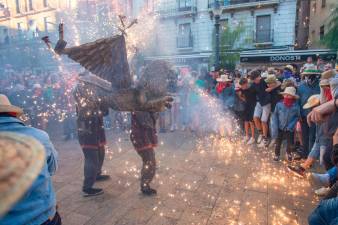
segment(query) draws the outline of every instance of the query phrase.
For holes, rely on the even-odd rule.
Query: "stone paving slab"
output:
[[[189,132],[177,132],[160,135],[160,144],[156,151],[158,165],[157,176],[152,185],[160,192],[154,197],[143,197],[139,191],[139,176],[141,161],[129,141],[127,133],[115,134],[108,132],[107,136],[109,143],[103,170],[112,177],[109,181],[97,183],[97,187],[104,188],[105,195],[89,198],[82,197],[81,188],[83,176],[83,156],[77,141],[62,142],[57,138],[53,140],[59,153],[59,170],[54,178],[54,185],[56,190],[59,209],[64,225],[194,225],[263,224],[296,224],[303,225],[307,224],[307,217],[318,201],[313,195],[313,191],[306,180],[296,178],[286,171],[284,163],[276,163],[272,161],[272,150],[259,150],[246,146],[213,137],[197,138]]]

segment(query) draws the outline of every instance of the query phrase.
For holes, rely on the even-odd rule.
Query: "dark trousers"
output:
[[[62,225],[62,223],[60,215],[59,215],[57,211],[55,215],[52,220],[48,219],[47,221],[40,225]]]
[[[287,149],[287,154],[290,154],[292,152],[293,134],[295,133],[288,131],[279,130],[278,133],[277,139],[276,140],[275,155],[280,156],[280,151],[283,140],[286,140],[287,142],[286,151]]]
[[[105,155],[105,150],[103,146],[102,148],[98,149],[100,150],[96,149],[84,148],[83,151],[85,159],[84,166],[84,175],[83,190],[87,189],[92,188],[96,180],[97,175],[100,175]]]
[[[154,149],[145,149],[147,150],[139,151],[138,152],[138,153],[141,157],[143,162],[143,164],[141,172],[141,189],[143,189],[149,187],[150,182],[152,181],[155,175],[156,171],[156,164],[155,153]]]
[[[76,118],[71,114],[67,114],[65,120],[64,118],[63,125],[64,134],[68,140],[70,138],[73,136],[73,138],[76,134]]]
[[[302,117],[301,124],[302,134],[303,148],[302,157],[305,158],[307,157],[314,144],[316,136],[316,127],[313,123],[311,126],[308,125],[306,117]]]

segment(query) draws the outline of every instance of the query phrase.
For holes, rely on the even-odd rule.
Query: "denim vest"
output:
[[[53,189],[51,177],[55,172],[57,168],[57,154],[52,143],[51,142],[47,133],[41,130],[34,128],[25,126],[19,119],[12,117],[0,117],[0,132],[13,132],[23,134],[35,138],[44,146],[46,154],[46,161],[40,173],[32,185],[23,196],[10,210],[3,218],[0,218],[0,225],[40,225],[56,214],[56,200],[55,193]]]
[[[273,114],[273,119],[279,130],[288,131],[294,131],[295,126],[297,122],[300,117],[300,108],[297,102],[296,102],[289,108],[285,106],[283,102],[278,102],[275,108],[275,112]]]

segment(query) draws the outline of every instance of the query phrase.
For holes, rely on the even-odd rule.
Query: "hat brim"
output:
[[[7,154],[1,154],[1,158],[0,162],[3,169],[0,172],[0,203],[0,217],[8,212],[11,208],[26,192],[31,186],[40,172],[45,162],[45,156],[44,147],[36,140],[28,136],[11,132],[1,132],[0,137],[0,141],[3,142],[2,148],[6,148]],[[6,160],[10,160],[10,162],[6,164]]]
[[[307,103],[303,106],[303,109],[309,109],[317,106],[320,105],[319,99],[317,102]]]
[[[278,83],[278,79],[272,80],[271,81],[267,79],[263,80],[268,84],[274,83]]]
[[[322,73],[319,71],[317,72],[302,72],[301,75],[319,75]]]
[[[330,86],[330,80],[328,79],[324,79],[322,80],[321,80],[319,85],[322,86]]]
[[[279,93],[282,95],[289,95],[295,97],[297,99],[300,97],[298,95],[294,95],[289,93],[283,92]]]
[[[22,115],[23,113],[23,109],[22,109],[19,107],[12,105],[0,105],[0,113],[15,113],[17,116],[18,117]]]

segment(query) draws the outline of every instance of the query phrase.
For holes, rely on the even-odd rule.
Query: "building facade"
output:
[[[46,47],[41,40],[42,37],[48,35],[53,44],[58,40],[58,24],[63,21],[65,25],[65,38],[69,45],[75,45],[97,39],[104,36],[111,35],[113,27],[112,23],[118,13],[127,15],[131,13],[132,0],[0,0],[0,70],[3,65],[11,65],[18,68],[30,67],[41,67],[47,64],[55,64],[51,53],[47,51]]]
[[[24,40],[34,39],[40,36],[54,31],[57,26],[57,18],[59,10],[67,10],[75,7],[75,2],[68,0],[43,0],[39,1],[29,0],[0,0],[0,44],[4,45],[13,42]]]
[[[211,54],[213,50],[214,27],[213,12],[214,0],[162,0],[158,1],[150,0],[134,0],[134,14],[137,15],[139,9],[149,6],[149,10],[159,14],[160,21],[154,34],[154,38],[153,42],[155,47],[148,53],[149,59],[156,58],[170,59],[176,64],[187,64],[194,63],[200,65],[201,63],[207,65]],[[220,19],[221,25],[221,30],[229,29],[233,29],[240,25],[244,27],[244,31],[240,38],[232,48],[250,49],[254,50],[275,49],[293,49],[295,41],[296,10],[297,5],[295,0],[220,0],[222,12]]]
[[[333,10],[337,7],[338,7],[338,1],[336,0],[311,0],[310,3],[310,12],[309,33],[309,48],[316,48],[323,47],[320,43],[320,41],[329,29],[330,16]]]

